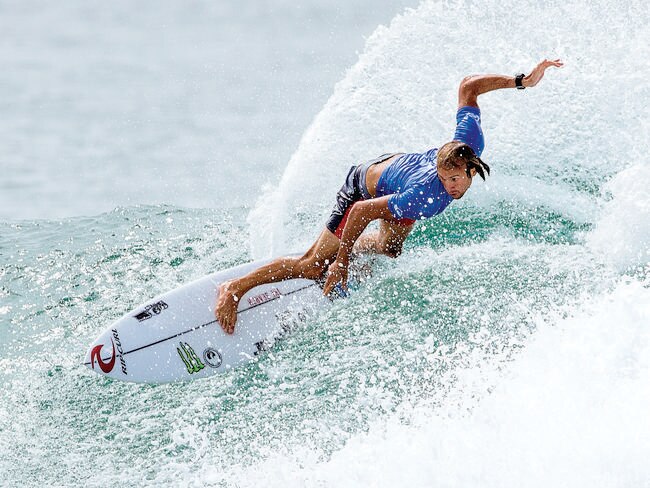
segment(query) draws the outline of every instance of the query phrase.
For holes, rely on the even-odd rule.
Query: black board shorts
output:
[[[366,175],[369,168],[373,165],[384,161],[399,153],[389,153],[381,156],[373,160],[351,167],[346,178],[345,182],[337,194],[335,204],[331,214],[326,224],[327,229],[340,239],[347,220],[349,212],[354,204],[358,201],[370,199],[372,198],[366,186]],[[409,221],[409,224],[413,221]]]

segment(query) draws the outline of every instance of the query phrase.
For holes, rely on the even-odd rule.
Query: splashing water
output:
[[[277,187],[265,190],[254,210],[189,210],[171,206],[125,207],[96,217],[0,224],[0,453],[0,485],[157,486],[502,486],[643,486],[648,484],[650,345],[650,198],[647,194],[648,124],[639,112],[649,94],[648,69],[638,62],[650,58],[647,27],[650,15],[642,3],[581,2],[425,2],[374,31],[363,51],[304,134]],[[80,364],[85,348],[98,331],[138,302],[203,274],[257,257],[304,249],[320,230],[348,166],[386,152],[423,150],[445,143],[452,134],[458,81],[469,73],[526,71],[543,57],[562,57],[567,67],[550,72],[535,90],[491,92],[480,99],[486,142],[485,158],[494,174],[438,217],[418,224],[400,258],[376,260],[374,279],[293,334],[257,362],[230,374],[185,384],[150,386],[113,382],[90,373]]]

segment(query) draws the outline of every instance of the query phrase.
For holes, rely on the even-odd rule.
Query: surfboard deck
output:
[[[214,312],[220,283],[246,274],[271,260],[260,260],[217,272],[155,297],[126,314],[103,331],[86,352],[84,364],[95,372],[118,380],[142,383],[163,383],[192,380],[226,372],[249,362],[261,353],[269,349],[276,340],[298,325],[304,323],[318,310],[330,305],[332,300],[323,296],[321,283],[306,279],[294,279],[259,286],[252,289],[239,300],[237,324],[233,335],[226,334],[215,319]],[[344,294],[339,286],[340,295]]]

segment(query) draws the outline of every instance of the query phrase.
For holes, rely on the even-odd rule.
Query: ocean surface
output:
[[[58,3],[0,1],[0,387],[0,486],[361,487],[650,487],[650,124],[643,111],[650,96],[650,14],[644,2],[391,1],[96,2],[76,0]],[[564,59],[564,69],[550,69],[538,87],[524,91],[502,90],[480,97],[490,176],[438,217],[418,223],[399,259],[374,258],[374,279],[305,324],[249,366],[206,380],[157,386],[122,383],[100,377],[81,365],[87,348],[101,330],[142,301],[207,274],[255,259],[306,249],[322,227],[349,166],[387,152],[425,150],[446,143],[453,134],[458,82],[469,73],[525,73],[544,57]]]

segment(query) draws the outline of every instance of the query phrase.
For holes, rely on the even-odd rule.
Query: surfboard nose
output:
[[[87,352],[83,363],[90,369],[100,374],[108,374],[112,372],[115,367],[117,356],[116,344],[112,337],[102,335],[101,337],[94,341]]]
[[[92,364],[91,366],[90,360],[91,356],[90,356],[92,348],[96,344],[93,344],[90,349],[88,349],[84,357],[83,364],[85,366],[89,368],[90,369],[92,369]]]

